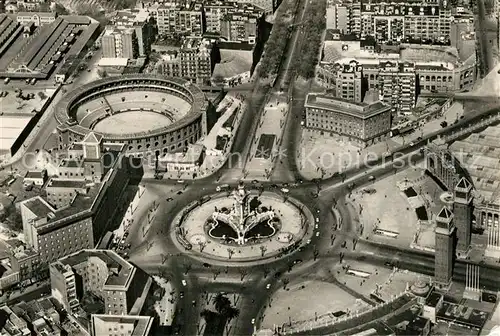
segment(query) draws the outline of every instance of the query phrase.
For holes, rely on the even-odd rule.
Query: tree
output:
[[[231,301],[225,296],[220,293],[214,298],[214,302],[215,308],[218,314],[222,317],[229,321],[239,316],[239,310],[231,305]]]
[[[225,80],[223,76],[219,74],[216,74],[212,79],[214,85],[217,86],[224,86]]]
[[[98,69],[97,73],[100,78],[104,78],[108,77],[108,73],[104,70],[100,69]]]

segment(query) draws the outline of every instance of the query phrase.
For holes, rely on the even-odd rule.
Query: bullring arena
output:
[[[90,131],[102,135],[105,142],[126,144],[127,152],[138,157],[144,156],[148,153],[160,152],[161,153],[182,151],[190,144],[195,143],[207,134],[206,113],[209,103],[204,94],[198,87],[183,79],[138,74],[115,77],[109,77],[89,83],[67,94],[58,104],[55,111],[59,136],[59,148],[63,149],[77,141],[81,141]]]

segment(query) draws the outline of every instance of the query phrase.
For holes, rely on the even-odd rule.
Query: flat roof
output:
[[[67,179],[51,178],[48,183],[46,187],[47,188],[67,188],[80,189],[84,189],[87,187],[87,183],[85,180],[81,179]]]
[[[436,292],[433,292],[429,294],[429,295],[426,299],[425,304],[431,307],[436,307],[439,301],[442,297],[442,294],[440,294]]]
[[[15,116],[9,115],[0,115],[0,149],[10,150],[12,146],[19,136],[29,123],[33,117],[33,115],[19,115]],[[1,110],[1,104],[0,107]]]
[[[98,63],[98,66],[120,66],[124,67],[127,66],[128,62],[128,58],[106,58],[104,57],[100,59]]]
[[[87,262],[90,257],[97,257],[107,264],[108,269],[115,269],[117,272],[110,272],[104,286],[113,286],[124,287],[123,289],[127,290],[135,271],[135,267],[116,253],[116,252],[109,250],[99,250],[82,250],[58,260],[59,263],[73,267],[82,263]]]
[[[224,78],[231,77],[251,70],[253,59],[252,51],[240,50],[220,50],[221,58],[221,62],[216,65],[212,76],[221,76]]]
[[[30,170],[25,174],[24,178],[43,178],[45,176],[46,172],[47,171],[41,170]]]
[[[134,325],[134,327],[131,336],[145,336],[149,335],[154,318],[150,316],[137,316],[123,315],[119,316],[115,315],[92,314],[91,319],[91,331],[90,329],[91,336],[103,336],[114,335],[115,332],[106,333],[110,328],[117,327],[122,324]]]
[[[489,317],[489,313],[463,305],[447,302],[445,301],[437,313],[437,318],[448,321],[453,321],[454,323],[476,329],[481,329],[484,325]]]
[[[37,196],[35,197],[22,202],[22,204],[26,206],[33,214],[39,218],[47,217],[50,213],[54,213],[55,209],[47,202],[41,197]]]
[[[305,106],[307,108],[316,108],[339,113],[348,114],[360,118],[368,118],[388,110],[391,108],[379,101],[369,104],[363,102],[359,103],[340,98],[336,98],[328,95],[320,94],[311,94],[307,94]]]

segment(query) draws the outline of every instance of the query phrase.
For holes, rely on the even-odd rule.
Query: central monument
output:
[[[244,245],[250,240],[267,238],[273,235],[276,231],[272,221],[277,221],[277,217],[272,209],[264,207],[259,207],[260,203],[255,197],[256,206],[251,205],[252,201],[249,201],[249,196],[242,183],[240,183],[237,189],[232,191],[231,195],[233,202],[231,209],[224,208],[220,209],[215,208],[215,210],[211,217],[213,221],[210,221],[211,226],[210,235],[230,241],[234,241],[239,245]],[[226,233],[217,237],[213,230],[222,225],[227,225],[235,234]],[[252,230],[261,225],[268,226],[263,230]],[[264,230],[268,232],[271,228],[271,234],[264,234]],[[254,232],[252,235],[252,231],[263,231],[261,232]]]

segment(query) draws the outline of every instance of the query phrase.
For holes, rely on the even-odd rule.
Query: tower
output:
[[[454,244],[455,236],[455,228],[453,222],[453,214],[447,207],[443,207],[436,218],[435,241],[435,276],[434,276],[436,283],[442,287],[447,287],[451,285],[453,270]]]
[[[104,174],[104,168],[102,154],[102,143],[103,139],[101,135],[90,132],[84,139],[81,143],[83,148],[83,161],[84,175],[85,179],[91,181],[96,182],[100,182]]]
[[[94,133],[95,132],[89,132],[85,137],[82,142],[83,149],[84,159],[96,160],[100,160],[101,158],[101,154],[102,136]]]
[[[470,248],[472,223],[472,203],[473,199],[472,192],[472,185],[466,178],[462,177],[459,182],[455,187],[454,192],[454,199],[453,210],[455,227],[457,228],[457,252],[462,256],[466,254]]]

